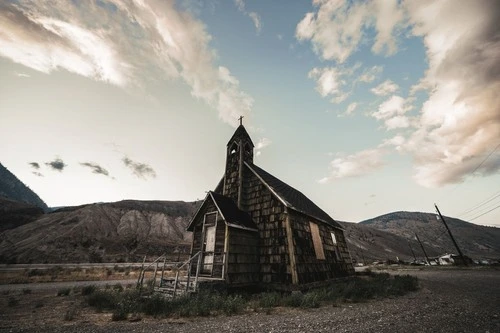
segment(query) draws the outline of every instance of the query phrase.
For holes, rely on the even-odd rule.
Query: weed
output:
[[[258,305],[262,308],[266,308],[264,309],[275,307],[279,305],[281,300],[281,296],[279,293],[275,292],[266,292],[268,293],[263,293],[259,295],[258,300]]]
[[[57,296],[69,296],[69,295],[71,292],[71,288],[62,288],[57,291]]]
[[[22,291],[22,292],[24,295],[31,294],[32,290],[28,288],[24,288]]]
[[[116,308],[117,304],[117,299],[115,294],[111,292],[99,290],[94,292],[87,297],[87,304],[92,307],[96,308],[96,310],[100,312],[104,310],[112,310]]]

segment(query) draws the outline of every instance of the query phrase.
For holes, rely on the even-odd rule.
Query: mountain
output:
[[[198,206],[199,202],[167,201],[143,201],[128,200],[111,203],[88,204],[76,207],[67,207],[42,215],[34,221],[0,233],[0,263],[9,263],[80,262],[137,261],[144,255],[160,255],[166,251],[171,253],[175,251],[189,252],[191,235],[185,231],[188,222]]]
[[[41,208],[45,211],[49,210],[46,203],[34,192],[21,181],[5,167],[0,163],[0,196],[12,200],[22,202],[36,206]]]
[[[413,249],[421,253],[420,246],[418,243],[414,243],[415,234],[417,234],[429,256],[433,256],[446,253],[457,253],[457,252],[441,220],[437,219],[435,214],[430,213],[410,212],[394,212],[361,222],[360,225],[387,232],[401,237],[407,240],[411,240]],[[444,216],[444,218],[463,253],[472,258],[500,258],[500,228],[490,227],[478,225],[458,219]]]
[[[0,197],[0,233],[6,230],[15,228],[20,226],[34,221],[44,214],[44,210],[40,207],[25,203],[12,200],[6,198]]]

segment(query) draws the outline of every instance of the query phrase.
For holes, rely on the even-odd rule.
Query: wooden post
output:
[[[164,271],[165,271],[166,261],[167,260],[166,255],[165,255],[163,263],[163,265],[160,281],[159,286],[160,288],[163,287]]]
[[[177,287],[178,280],[179,274],[179,269],[177,269],[175,280],[173,294],[173,299],[175,299]]]
[[[414,258],[415,263],[417,259],[416,258],[415,254],[411,245],[410,241],[408,239],[408,244],[412,254]]]
[[[189,291],[189,287],[191,275],[192,265],[192,258],[189,259],[188,271],[186,285],[186,290],[185,288],[186,295]]]
[[[144,265],[146,260],[146,256],[144,256],[143,261],[142,263],[140,272],[137,283],[136,288],[138,288],[142,289],[142,284],[141,277],[143,277],[143,275]]]
[[[153,279],[152,287],[154,290],[154,287],[156,283],[156,279],[158,268],[159,263],[157,260],[154,272]]]
[[[425,256],[427,264],[430,266],[430,262],[426,252],[417,234],[415,233],[416,238],[420,245]]]
[[[197,267],[196,272],[195,280],[194,291],[196,291],[198,287],[198,280],[202,258],[201,252],[199,252],[198,255]]]
[[[451,232],[449,228],[439,210],[438,206],[435,203],[435,207],[439,215],[441,220],[445,226],[453,243],[457,250],[461,258],[462,262],[466,267],[467,265],[464,256],[460,249]]]

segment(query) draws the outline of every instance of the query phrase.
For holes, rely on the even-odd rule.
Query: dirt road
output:
[[[280,309],[269,315],[262,313],[249,313],[242,315],[227,317],[223,316],[206,318],[184,319],[161,319],[145,318],[139,322],[110,322],[109,318],[97,322],[88,318],[71,322],[63,322],[58,325],[47,323],[29,327],[6,326],[3,320],[0,330],[7,332],[190,332],[371,332],[486,332],[493,333],[500,332],[500,270],[416,270],[399,272],[395,274],[412,274],[420,279],[421,287],[419,291],[401,297],[356,304],[344,303],[337,307],[326,307],[310,310]]]

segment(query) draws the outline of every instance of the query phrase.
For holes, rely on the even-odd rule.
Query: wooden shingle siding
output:
[[[317,282],[345,276],[351,274],[352,267],[342,231],[340,231],[320,221],[311,221],[311,217],[305,216],[290,210],[290,220],[296,254],[296,263],[298,280],[299,284]],[[325,260],[318,259],[315,251],[310,221],[316,224],[319,230],[319,235],[322,243]],[[337,240],[337,247],[333,243],[331,232],[335,233]],[[335,252],[335,251],[340,251],[340,261]]]
[[[284,206],[254,174],[249,170],[245,168],[243,186],[245,190],[243,192],[242,209],[248,212],[259,229],[259,235],[260,271],[261,281],[265,283],[281,283],[290,284],[292,281],[292,276],[288,251],[288,247],[285,221],[286,215]]]
[[[230,228],[229,249],[228,260],[227,283],[232,284],[253,284],[259,282],[259,248],[258,250],[259,243],[258,234],[255,232],[245,230],[237,228]]]

